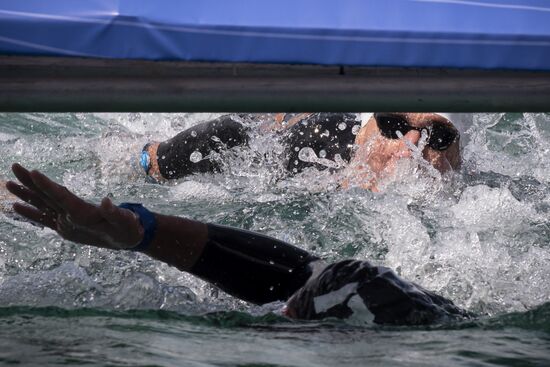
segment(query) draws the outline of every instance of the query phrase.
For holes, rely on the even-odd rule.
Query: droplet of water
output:
[[[352,128],[352,133],[353,135],[357,135],[359,131],[361,128],[361,126],[359,125],[354,125]]]
[[[320,150],[319,153],[319,157],[324,158],[325,158],[327,154],[326,150]]]
[[[196,163],[200,162],[202,159],[202,154],[198,151],[194,151],[190,156],[190,158],[189,158],[191,162]]]
[[[219,137],[215,136],[211,136],[211,140],[215,141],[216,142],[221,143],[221,141]]]
[[[191,130],[191,135],[192,137],[196,137],[197,136],[197,132],[193,130],[192,132]]]
[[[341,130],[345,130],[347,128],[347,124],[344,122],[340,122],[342,123],[338,124],[338,129]]]
[[[306,162],[310,162],[314,161],[317,157],[313,149],[309,147],[305,147],[301,149],[298,156],[299,159]]]

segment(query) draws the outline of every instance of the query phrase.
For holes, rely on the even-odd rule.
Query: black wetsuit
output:
[[[469,317],[467,312],[458,308],[450,301],[401,278],[387,268],[375,266],[366,261],[345,260],[324,267],[323,271],[315,272],[314,268],[322,267],[320,259],[303,250],[281,241],[256,233],[218,225],[208,224],[208,241],[200,258],[190,272],[232,295],[255,304],[261,304],[286,300],[299,319],[314,319],[331,317],[346,318],[358,313],[369,321],[384,324],[426,324],[450,318]],[[281,136],[285,145],[286,167],[291,174],[312,166],[322,169],[329,167],[337,168],[338,162],[349,162],[353,153],[353,146],[360,123],[355,114],[333,113],[316,113],[301,121],[283,132]],[[189,157],[196,152],[204,157],[224,149],[247,144],[249,127],[231,116],[225,116],[218,119],[195,126],[160,144],[157,152],[161,174],[166,178],[177,178],[197,172],[211,172],[220,169],[215,160],[206,159],[194,162]],[[310,148],[315,154],[312,160],[311,153],[305,160],[303,148]],[[323,159],[337,164],[328,166]]]
[[[219,152],[224,149],[245,145],[248,141],[247,127],[227,115],[215,120],[199,124],[180,133],[174,137],[159,144],[157,151],[159,169],[162,176],[167,179],[173,179],[180,178],[194,173],[213,172],[220,170],[217,161],[208,158],[211,152]],[[198,158],[192,159],[193,153]]]
[[[191,273],[217,286],[228,293],[252,303],[263,304],[278,301],[288,301],[288,305],[299,319],[318,319],[327,317],[346,318],[355,315],[369,321],[380,324],[409,325],[427,324],[452,319],[471,317],[469,313],[455,306],[453,302],[401,278],[388,268],[373,265],[366,261],[346,260],[326,266],[315,275],[314,268],[324,267],[319,258],[303,250],[281,241],[256,233],[218,225],[208,224],[208,241],[200,258],[191,270]]]
[[[282,137],[285,148],[286,170],[291,173],[297,173],[302,171],[308,167],[314,167],[320,170],[326,169],[331,167],[336,168],[341,168],[341,162],[348,163],[352,157],[355,139],[356,135],[359,130],[361,123],[356,114],[346,113],[315,113],[294,125],[282,133]],[[304,148],[310,148],[315,155],[312,160],[304,159]],[[329,164],[318,163],[323,160]],[[333,166],[331,162],[335,163]]]
[[[280,137],[285,147],[285,165],[289,173],[299,173],[305,168],[313,166],[319,169],[338,168],[344,163],[349,162],[352,156],[355,136],[360,126],[360,122],[355,114],[343,113],[315,113],[280,133]],[[215,120],[197,125],[180,133],[174,137],[160,144],[157,151],[158,162],[161,175],[165,178],[172,179],[180,178],[194,173],[213,172],[219,171],[220,167],[216,161],[209,158],[212,152],[219,152],[225,149],[246,145],[249,140],[248,130],[250,126],[239,121],[239,116],[226,115]],[[311,148],[315,155],[304,159],[304,148]],[[192,159],[193,154],[197,159]]]

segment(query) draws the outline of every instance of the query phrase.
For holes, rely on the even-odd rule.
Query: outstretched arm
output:
[[[52,229],[68,240],[87,245],[117,250],[134,248],[143,239],[144,231],[137,216],[132,211],[115,206],[109,198],[104,198],[100,205],[94,205],[83,200],[64,187],[54,182],[38,171],[29,171],[17,163],[11,167],[21,184],[10,181],[6,184],[8,190],[31,206],[16,202],[13,209],[19,214],[31,220],[42,224]],[[200,256],[207,240],[207,229],[206,224],[184,218],[163,215],[155,213],[157,228],[153,241],[145,252],[150,256],[188,272]]]
[[[273,238],[249,231],[200,222],[184,218],[153,213],[157,225],[150,244],[143,252],[152,257],[195,275],[218,286],[230,294],[247,301],[260,304],[287,299],[308,280],[311,274],[309,263],[318,259],[305,251]],[[11,168],[21,184],[11,181],[6,184],[7,189],[29,205],[17,203],[13,207],[17,213],[33,221],[41,223],[57,232],[65,239],[88,245],[118,250],[135,248],[143,240],[145,232],[137,215],[132,211],[115,206],[107,197],[98,206],[83,200],[64,187],[54,182],[38,171],[29,171],[17,163]]]

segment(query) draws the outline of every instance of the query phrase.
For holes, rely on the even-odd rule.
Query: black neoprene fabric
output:
[[[371,315],[373,323],[400,325],[421,325],[453,319],[470,318],[472,314],[455,306],[453,302],[400,277],[388,268],[373,265],[366,261],[352,260],[344,260],[328,265],[318,275],[313,276],[312,263],[320,259],[305,251],[279,240],[253,232],[208,223],[208,241],[201,257],[191,270],[191,273],[215,285],[233,296],[255,304],[263,304],[275,301],[285,301],[298,319],[320,319],[328,317],[347,318],[359,311],[361,316]],[[357,309],[357,302],[364,311]]]
[[[247,129],[239,122],[232,119],[231,116],[223,116],[218,119],[197,125],[180,133],[174,137],[160,144],[157,151],[157,158],[161,175],[165,178],[170,179],[174,179],[195,173],[214,172],[219,170],[219,166],[216,161],[206,158],[213,152],[219,152],[224,149],[245,145],[248,141]],[[200,153],[201,160],[194,162],[191,158],[192,153],[196,155]]]
[[[304,148],[311,148],[317,157],[327,159],[336,162],[340,160],[335,156],[339,155],[342,161],[346,163],[351,159],[356,135],[362,122],[357,118],[356,114],[348,113],[315,113],[288,129],[288,131],[283,133],[283,139],[286,150],[286,156],[287,162],[286,167],[288,172],[297,173],[308,167],[314,167],[320,170],[327,169],[326,165],[300,159],[300,151]]]
[[[159,145],[157,152],[157,159],[161,175],[168,179],[176,179],[195,173],[214,172],[219,171],[220,167],[216,161],[208,158],[212,151],[218,153],[224,149],[247,145],[249,138],[247,133],[249,128],[242,123],[233,119],[232,115],[226,115],[215,120],[202,123],[186,130]],[[315,113],[278,134],[285,148],[283,159],[287,170],[290,174],[299,172],[308,167],[315,167],[321,170],[326,169],[327,165],[300,159],[300,151],[304,148],[311,148],[317,157],[339,162],[348,163],[352,156],[355,135],[358,130],[360,123],[355,114],[345,113]],[[192,154],[201,159],[193,161]]]
[[[296,292],[287,304],[295,311],[297,317],[303,319],[320,319],[328,317],[347,318],[351,316],[354,311],[348,304],[353,296],[358,295],[365,306],[373,316],[373,322],[379,324],[412,325],[428,324],[448,319],[465,318],[474,316],[456,306],[453,302],[400,277],[387,267],[375,266],[366,261],[352,260],[344,260],[328,266],[316,277],[309,280],[306,285]],[[320,310],[316,309],[316,298],[338,291],[351,284],[357,285],[341,296],[342,300],[329,308]]]
[[[304,285],[311,275],[310,263],[318,258],[301,249],[279,240],[253,232],[208,223],[208,231],[209,239],[200,258],[191,270],[191,273],[217,286],[226,292],[240,299],[256,304],[263,304],[278,301],[285,301],[295,292]]]

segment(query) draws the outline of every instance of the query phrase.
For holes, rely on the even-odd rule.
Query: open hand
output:
[[[65,239],[83,244],[114,249],[125,249],[134,247],[142,240],[144,231],[137,216],[130,210],[119,208],[113,204],[109,198],[104,198],[99,206],[87,202],[70,192],[67,188],[56,183],[43,174],[36,170],[30,171],[18,164],[13,164],[12,170],[21,184],[11,181],[7,182],[6,189],[31,206],[20,203],[13,204],[15,212],[35,222],[41,223],[57,232]]]

